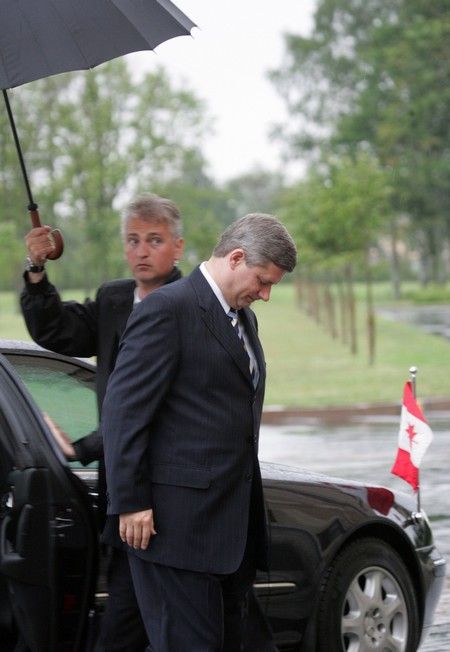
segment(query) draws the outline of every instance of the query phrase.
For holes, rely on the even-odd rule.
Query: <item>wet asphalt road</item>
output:
[[[408,484],[390,473],[397,449],[399,418],[381,416],[377,417],[364,418],[356,417],[344,424],[326,425],[315,419],[305,420],[287,425],[264,425],[261,429],[259,456],[261,460],[302,467],[334,476],[363,481],[369,481],[409,493],[413,493]],[[434,433],[434,439],[424,458],[420,472],[421,492],[421,504],[431,521],[436,545],[448,561],[446,584],[435,617],[434,625],[420,648],[420,652],[450,652],[450,423],[450,413],[435,412],[425,415]]]

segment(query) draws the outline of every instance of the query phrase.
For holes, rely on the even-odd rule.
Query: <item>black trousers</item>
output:
[[[142,560],[130,552],[129,561],[137,598],[149,640],[148,652],[266,652],[276,651],[271,633],[252,591],[252,586],[255,576],[254,556],[248,546],[239,570],[229,575],[216,575],[176,569]],[[249,606],[251,615],[249,619]]]
[[[109,596],[100,626],[100,633],[95,648],[95,652],[144,652],[149,644],[135,594],[129,566],[127,553],[121,550],[113,548],[108,568],[107,585]]]

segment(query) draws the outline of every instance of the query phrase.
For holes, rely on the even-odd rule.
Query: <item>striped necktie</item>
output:
[[[256,370],[254,366],[252,358],[249,355],[245,343],[242,330],[239,323],[239,320],[237,311],[231,308],[230,308],[227,315],[230,320],[231,324],[239,339],[249,359],[249,368],[252,380],[254,387],[256,384]]]

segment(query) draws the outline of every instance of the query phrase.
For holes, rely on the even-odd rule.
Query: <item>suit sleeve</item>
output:
[[[76,455],[75,459],[79,461],[82,465],[87,465],[94,461],[99,460],[103,455],[103,441],[101,433],[97,430],[95,430],[74,442],[73,445]]]
[[[46,275],[39,283],[33,284],[28,282],[25,272],[25,285],[20,297],[20,302],[23,316],[29,332],[33,340],[41,346],[48,349],[62,354],[83,357],[90,357],[97,354],[97,326],[98,318],[97,299],[93,301],[88,299],[83,303],[72,301],[62,301],[57,289],[51,284]]]
[[[101,428],[103,438],[108,494],[108,514],[118,514],[152,508],[153,504],[149,476],[148,443],[152,435],[152,423],[176,373],[180,346],[177,318],[167,299],[156,292],[150,295],[134,309],[122,339],[114,371],[110,377],[102,411]]]

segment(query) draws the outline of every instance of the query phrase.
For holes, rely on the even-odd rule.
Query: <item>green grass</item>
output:
[[[323,328],[298,308],[293,287],[289,285],[281,285],[272,291],[271,301],[265,305],[260,302],[254,306],[258,316],[260,334],[266,356],[268,377],[266,395],[266,405],[300,406],[301,407],[351,405],[356,403],[397,402],[401,400],[403,386],[411,366],[418,366],[417,385],[419,399],[450,396],[450,377],[448,369],[450,358],[450,343],[442,338],[426,334],[414,327],[378,318],[376,324],[377,349],[375,364],[369,367],[364,328],[364,304],[358,304],[359,335],[359,350],[357,355],[351,355],[347,347],[339,340],[333,340]]]
[[[0,292],[0,337],[3,338],[19,339],[28,341],[30,338],[20,312],[18,296],[12,292]]]
[[[419,399],[450,396],[450,342],[436,336],[428,335],[414,327],[378,318],[376,324],[377,335],[376,360],[373,366],[368,366],[364,327],[364,303],[358,303],[359,335],[359,350],[357,355],[351,355],[347,347],[339,340],[333,340],[324,329],[299,309],[293,287],[287,283],[273,289],[270,303],[257,302],[254,307],[258,317],[261,338],[265,350],[268,378],[266,392],[266,405],[313,407],[351,405],[356,403],[399,402],[410,365],[418,366],[417,389]],[[0,293],[0,337],[30,340],[20,315],[16,310],[17,302],[12,293]],[[381,285],[376,288],[376,300],[384,303],[389,300],[389,292]],[[67,298],[83,299],[82,292],[67,292]]]

